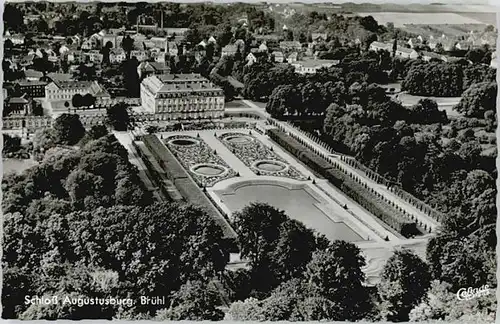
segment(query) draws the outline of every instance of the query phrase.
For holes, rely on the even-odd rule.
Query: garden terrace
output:
[[[200,138],[196,138],[185,135],[175,135],[167,138],[165,142],[169,149],[177,159],[191,175],[196,182],[201,187],[210,187],[220,181],[236,176],[236,172],[230,168],[224,160],[220,157]],[[218,170],[222,172],[214,172]]]
[[[297,180],[306,180],[306,177],[293,167],[288,164],[286,160],[280,157],[253,136],[241,133],[230,132],[222,134],[219,139],[230,151],[257,175],[276,176],[289,178]]]
[[[186,201],[203,208],[214,220],[220,227],[224,234],[224,236],[232,250],[235,250],[236,233],[235,232],[223,215],[212,203],[209,199],[189,176],[186,170],[180,164],[172,153],[161,142],[155,135],[146,135],[141,138],[145,145],[150,151],[159,164],[163,167],[169,178],[173,179],[174,184]],[[172,167],[171,169],[166,167]]]
[[[334,166],[325,159],[319,156],[282,131],[276,129],[272,129],[267,132],[270,138],[294,155],[309,167],[321,175],[364,208],[402,235],[406,237],[410,237],[422,233],[417,227],[416,222],[407,215],[392,204],[384,201],[382,197],[368,188],[357,179],[346,173]]]
[[[188,176],[186,172],[183,168],[181,164],[177,161],[174,155],[169,151],[166,148],[161,142],[155,135],[146,135],[141,138],[144,144],[148,150],[152,153],[154,157],[167,173],[169,179],[173,181],[180,178],[187,178]]]

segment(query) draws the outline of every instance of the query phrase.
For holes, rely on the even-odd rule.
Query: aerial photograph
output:
[[[488,4],[368,2],[96,2],[7,2],[3,4],[2,111],[2,319],[36,320],[275,321],[313,321],[375,323],[495,323],[497,304],[496,292],[497,152],[496,9]]]

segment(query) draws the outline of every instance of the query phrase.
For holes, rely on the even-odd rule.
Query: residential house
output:
[[[38,81],[43,77],[43,73],[35,70],[29,69],[24,71],[24,75],[26,80],[31,81]]]
[[[284,56],[282,52],[278,51],[274,51],[273,53],[272,51],[272,54],[274,58],[274,62],[279,63],[283,63],[284,61]]]
[[[85,53],[85,56],[87,56],[89,61],[93,63],[98,63],[98,64],[102,63],[103,59],[103,54],[102,54],[97,50],[92,50],[87,53]]]
[[[147,51],[143,50],[132,50],[130,54],[130,57],[136,57],[139,62],[140,62],[144,61],[148,59],[148,55]]]
[[[77,51],[71,51],[67,53],[67,59],[68,63],[78,64],[84,62],[85,62],[85,57],[84,52],[80,50],[75,50]]]
[[[147,37],[144,35],[140,33],[137,33],[131,36],[131,37],[134,41],[134,47],[137,49],[141,49],[143,48],[142,43],[147,40]]]
[[[6,33],[6,34],[4,37],[5,40],[9,39],[12,43],[14,45],[23,45],[25,41],[25,39],[24,35],[20,34],[16,34],[12,35]]]
[[[237,51],[238,50],[237,46],[233,45],[227,45],[223,47],[221,51],[221,56],[224,57],[222,56],[234,55]]]
[[[8,68],[12,70],[17,70],[18,68],[18,62],[17,64],[14,60],[10,59],[4,59],[4,61],[7,65],[8,63]]]
[[[167,38],[165,37],[152,37],[148,40],[151,41],[153,44],[154,42],[154,47],[160,48],[164,49],[167,43]]]
[[[189,29],[190,28],[180,28],[170,27],[167,27],[163,28],[158,28],[158,30],[160,30],[164,31],[166,35],[173,35],[180,36],[184,36],[185,34]]]
[[[421,58],[425,61],[430,61],[431,59],[440,60],[442,61],[443,59],[443,55],[438,54],[433,52],[423,51],[421,51],[420,54]]]
[[[198,42],[198,46],[200,46],[204,48],[208,45],[207,44],[203,39],[202,42],[201,40],[199,44]]]
[[[165,64],[166,63],[150,62],[144,62],[140,63],[137,69],[139,77],[144,78],[151,75],[161,75],[170,73],[170,67]]]
[[[236,46],[237,46],[241,53],[242,51],[242,54],[245,50],[245,47],[246,45],[244,41],[245,40],[239,39],[237,39],[234,44]],[[267,49],[266,50],[267,52]]]
[[[39,81],[19,80],[14,85],[14,90],[17,95],[28,98],[41,98],[45,96],[45,87],[48,83],[44,81]]]
[[[373,51],[386,50],[390,52],[392,52],[393,44],[388,42],[379,42],[375,41],[370,44],[369,49]]]
[[[169,54],[171,56],[177,56],[179,53],[179,49],[177,43],[173,42],[174,41],[170,41],[166,43],[165,52]]]
[[[81,46],[81,49],[84,50],[90,50],[94,48],[94,44],[91,39],[87,39],[85,40],[84,40]]]
[[[490,64],[491,68],[497,69],[497,63],[498,65],[497,57],[497,53],[498,52],[494,51],[491,56],[491,60]]]
[[[449,63],[453,63],[461,60],[465,58],[457,57],[455,57],[446,55],[442,55],[441,57],[443,61]]]
[[[267,48],[266,42],[263,42],[263,44],[262,42],[258,48],[259,51],[262,52],[267,52],[268,50],[268,46]]]
[[[72,74],[68,73],[61,73],[51,72],[53,73],[49,73],[44,77],[42,79],[48,82],[66,81],[70,81],[74,79],[73,78]]]
[[[328,68],[335,65],[339,64],[339,60],[305,60],[301,61],[298,61],[291,64],[295,67],[295,72],[301,74],[312,74],[316,73],[319,69],[324,68]]]
[[[63,45],[59,48],[59,52],[60,56],[64,56],[66,54],[70,51],[70,48],[68,46],[64,45]]]
[[[73,35],[75,36],[70,36],[67,38],[68,40],[71,39],[71,44],[73,44],[77,46],[81,44],[82,40],[79,35]]]
[[[152,52],[151,54],[151,58],[153,58],[155,62],[161,63],[165,63],[166,62],[167,54],[165,52],[161,51],[159,52]]]
[[[126,54],[124,50],[122,49],[114,49],[110,51],[109,56],[110,62],[111,64],[120,63],[126,60]]]
[[[291,64],[292,63],[296,62],[298,59],[298,54],[297,52],[294,52],[290,53],[287,57],[287,62]]]
[[[312,33],[311,37],[314,43],[315,42],[323,42],[327,40],[327,33]]]
[[[419,36],[415,38],[410,38],[407,42],[407,43],[411,48],[415,48],[417,46],[422,45],[424,40],[422,36]]]
[[[455,44],[455,48],[459,50],[468,50],[472,48],[473,44],[474,43],[464,40],[460,40],[462,41],[459,41]]]
[[[279,46],[282,50],[287,51],[299,51],[302,49],[302,45],[300,42],[296,41],[281,41],[279,44]]]
[[[246,57],[245,59],[247,63],[248,67],[249,66],[255,63],[256,61],[257,63],[257,58],[255,54],[253,53],[249,53]]]
[[[442,40],[439,42],[442,47],[443,50],[447,52],[452,51],[454,48],[455,50],[455,44],[457,43],[456,41],[452,39],[447,39]]]
[[[34,54],[30,54],[22,57],[19,62],[19,65],[21,69],[25,69],[32,66],[33,64],[34,59],[35,55]]]
[[[399,46],[398,46],[396,50],[395,55],[402,58],[406,58],[415,59],[419,57],[419,55],[415,50]]]
[[[428,40],[427,44],[431,50],[437,49],[436,48],[437,46],[440,42],[436,39],[432,38]]]
[[[481,44],[479,45],[488,45],[491,47],[496,47],[497,38],[497,34],[493,32],[487,32],[483,34],[480,39]]]
[[[208,39],[207,43],[217,44],[216,43],[216,38],[215,40],[214,36],[212,36]]]
[[[10,113],[9,115],[11,116],[16,115],[26,115],[30,114],[31,110],[31,108],[30,101],[26,99],[23,94],[23,96],[21,97],[14,97],[9,99],[8,104],[9,109]]]

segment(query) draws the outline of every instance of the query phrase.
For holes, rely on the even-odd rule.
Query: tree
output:
[[[350,321],[354,321],[363,318],[371,308],[369,304],[367,291],[363,285],[364,275],[361,269],[365,264],[365,259],[361,256],[359,248],[352,244],[342,241],[333,241],[327,249],[320,251],[316,251],[307,267],[305,274],[305,280],[314,286],[320,293],[334,304],[334,316],[333,320]]]
[[[128,106],[122,102],[115,105],[107,109],[107,123],[117,131],[126,131],[130,122],[130,118],[128,112]]]
[[[279,227],[287,218],[283,211],[275,208],[267,204],[257,203],[251,203],[240,211],[234,214],[234,226],[238,234],[238,239],[240,247],[241,256],[248,259],[251,266],[256,267],[270,262],[269,258],[269,254],[273,249],[274,243],[279,239]]]
[[[388,321],[408,321],[410,311],[423,300],[430,286],[430,275],[428,266],[417,256],[407,250],[397,250],[384,266],[381,280],[378,291],[383,302],[384,314]]]
[[[108,131],[106,127],[103,125],[95,125],[91,127],[91,128],[88,132],[89,137],[94,140],[98,139],[107,135],[108,135]]]
[[[431,287],[428,293],[428,298],[413,309],[410,314],[410,321],[416,322],[419,321],[429,321],[436,320],[449,321],[487,323],[494,322],[495,304],[493,294],[477,298],[470,300],[465,303],[457,298],[456,294],[453,290],[452,285],[445,282],[436,281],[431,282]]]
[[[55,142],[60,144],[67,145],[73,145],[77,144],[80,139],[82,139],[85,134],[85,129],[82,124],[80,120],[78,115],[72,114],[67,114],[65,113],[56,118],[53,128],[54,130]]]
[[[74,108],[78,108],[82,106],[83,106],[84,101],[83,100],[83,96],[81,94],[77,93],[72,98],[72,105]]]
[[[410,117],[413,122],[421,124],[430,124],[444,122],[447,120],[446,116],[446,112],[439,111],[437,103],[433,99],[424,98],[419,100],[417,104],[413,106],[410,113]]]
[[[463,114],[467,117],[471,117],[482,118],[487,111],[496,111],[496,104],[497,86],[496,82],[483,82],[474,84],[464,92],[459,103],[453,109]]]
[[[96,98],[92,95],[89,93],[88,93],[84,95],[82,101],[82,105],[88,108],[94,105],[96,101]]]
[[[413,95],[428,96],[453,97],[460,96],[463,91],[463,71],[461,67],[455,64],[444,63],[430,63],[416,64],[411,67],[401,85],[401,89],[408,92]]]
[[[228,316],[230,320],[237,321],[258,321],[265,320],[264,316],[260,313],[262,312],[261,307],[262,302],[257,299],[251,297],[243,301],[237,301],[232,303],[228,311]]]
[[[286,114],[289,115],[293,115],[301,105],[301,99],[299,94],[296,90],[296,87],[289,85],[278,85],[272,92],[266,105],[266,111],[274,117],[280,117]]]
[[[8,3],[10,4],[5,5],[3,16],[6,25],[5,27],[11,30],[18,31],[22,30],[23,27],[24,29],[24,17],[23,12],[19,9],[17,5]]]
[[[180,289],[174,293],[170,308],[160,311],[157,316],[157,319],[164,320],[176,320],[174,321],[187,320],[196,321],[205,320],[217,321],[224,319],[224,312],[217,308],[220,303],[220,296],[218,296],[218,292],[211,287],[199,281],[188,281],[186,284],[182,285]]]
[[[130,59],[130,53],[134,47],[134,39],[131,38],[130,35],[128,35],[124,37],[122,41],[122,47],[126,54],[127,58],[127,60]]]

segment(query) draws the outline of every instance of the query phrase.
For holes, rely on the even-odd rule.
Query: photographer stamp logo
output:
[[[482,287],[476,288],[469,287],[467,288],[461,288],[458,290],[456,295],[458,300],[469,300],[480,297],[485,296],[490,294],[490,289],[488,285],[483,285]]]

